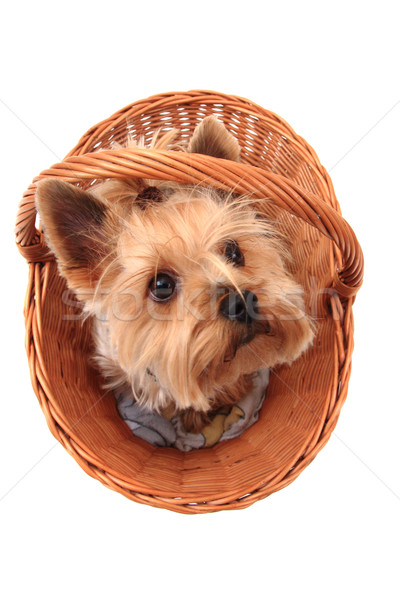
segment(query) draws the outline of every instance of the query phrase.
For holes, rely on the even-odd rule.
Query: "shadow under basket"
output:
[[[26,344],[33,387],[52,433],[87,473],[108,487],[135,501],[184,513],[201,513],[246,507],[291,483],[314,458],[331,436],[347,393],[353,346],[353,326],[352,305],[362,282],[363,268],[362,252],[353,231],[342,217],[330,178],[311,147],[281,118],[245,99],[207,91],[193,91],[185,93],[166,93],[133,103],[90,129],[63,161],[42,172],[27,189],[20,204],[17,220],[16,233],[19,250],[29,263],[29,279],[25,304]],[[309,312],[316,320],[317,334],[313,346],[294,364],[273,369],[258,422],[237,438],[219,443],[213,447],[184,453],[174,448],[156,447],[134,437],[117,412],[113,394],[104,392],[102,377],[90,366],[91,346],[91,323],[82,320],[77,302],[58,273],[57,266],[36,223],[34,199],[36,183],[45,177],[56,177],[87,188],[95,182],[111,177],[163,179],[235,190],[262,202],[265,212],[273,218],[288,241],[294,258],[293,273],[306,290]],[[156,151],[148,149],[113,149],[113,143],[141,137],[148,143],[156,131],[178,128],[181,142],[188,140],[197,124],[210,114],[216,115],[237,139],[241,148],[241,163],[175,151]]]

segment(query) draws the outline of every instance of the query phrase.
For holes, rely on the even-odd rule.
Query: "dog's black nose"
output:
[[[247,290],[237,291],[231,290],[223,297],[219,308],[221,315],[230,320],[249,323],[256,318],[257,310],[257,296],[252,292]]]

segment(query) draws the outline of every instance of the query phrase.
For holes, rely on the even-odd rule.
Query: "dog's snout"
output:
[[[222,298],[219,309],[221,315],[229,320],[249,323],[256,318],[257,310],[257,296],[252,292],[248,290],[239,291],[231,290]]]

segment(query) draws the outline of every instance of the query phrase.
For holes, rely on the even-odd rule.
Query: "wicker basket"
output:
[[[246,507],[291,483],[326,444],[334,428],[347,393],[353,346],[352,304],[362,281],[363,267],[362,253],[353,231],[341,216],[330,178],[311,147],[279,117],[245,99],[206,91],[161,94],[132,104],[90,129],[62,162],[41,173],[25,192],[19,208],[16,231],[19,250],[29,263],[29,280],[25,304],[26,344],[33,386],[51,431],[84,470],[107,486],[138,502],[186,513],[198,513]],[[314,346],[290,367],[283,366],[273,371],[259,421],[239,437],[210,448],[183,453],[173,448],[158,448],[134,437],[117,412],[112,394],[104,393],[99,376],[88,364],[91,347],[90,323],[79,318],[79,310],[58,273],[56,263],[36,225],[34,198],[36,182],[45,177],[58,177],[70,182],[88,186],[95,180],[111,177],[145,177],[234,188],[239,192],[274,201],[263,203],[291,243],[297,277],[307,290],[310,311],[317,318],[318,332]],[[201,155],[147,150],[111,150],[111,142],[142,135],[148,142],[157,129],[179,128],[183,140],[187,139],[201,119],[214,113],[237,138],[242,149],[241,164]]]

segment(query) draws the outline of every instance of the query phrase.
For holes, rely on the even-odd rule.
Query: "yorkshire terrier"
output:
[[[206,187],[143,180],[112,179],[92,186],[89,190],[55,179],[46,179],[38,183],[36,202],[48,244],[56,256],[60,272],[83,305],[85,313],[93,317],[93,331],[97,364],[114,391],[128,390],[139,404],[157,412],[179,415],[187,431],[198,433],[220,407],[232,406],[251,390],[255,373],[260,369],[294,361],[313,340],[313,322],[305,312],[304,291],[290,273],[288,253],[272,222],[261,215],[256,202],[249,198]],[[236,138],[214,117],[206,117],[196,128],[191,138],[181,151],[204,154],[233,161],[240,161],[240,149]],[[178,150],[173,141],[175,131],[153,138],[152,148]]]

